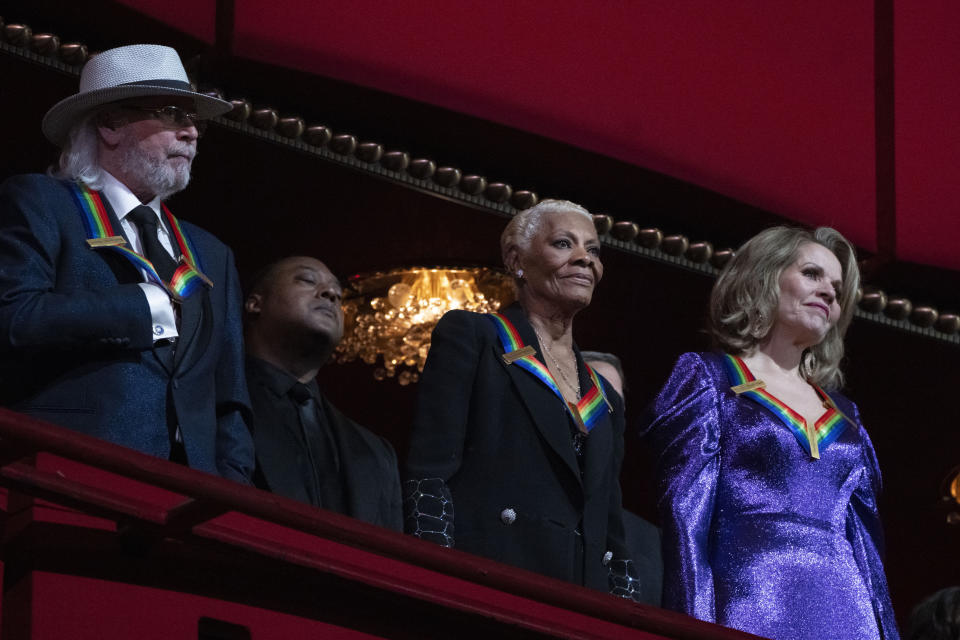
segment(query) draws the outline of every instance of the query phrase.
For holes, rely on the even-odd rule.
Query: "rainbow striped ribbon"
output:
[[[787,405],[767,391],[762,385],[762,381],[756,379],[741,358],[725,353],[724,363],[733,388],[738,395],[748,397],[769,410],[793,432],[803,449],[813,458],[819,458],[821,452],[837,439],[852,422],[838,410],[830,396],[816,385],[812,385],[824,402],[827,411],[816,421],[812,430],[815,435],[811,440],[806,420]]]
[[[71,192],[78,207],[87,233],[87,243],[94,249],[104,248],[118,253],[139,269],[143,270],[151,280],[166,290],[175,300],[179,301],[191,295],[202,282],[211,288],[214,284],[200,271],[198,255],[184,232],[180,223],[164,204],[162,209],[171,227],[175,239],[179,247],[182,258],[169,283],[164,282],[150,261],[130,248],[125,239],[114,230],[99,193],[90,189],[83,183],[70,183]]]
[[[597,421],[604,413],[603,409],[612,410],[604,392],[602,382],[593,369],[584,363],[592,381],[592,387],[575,405],[566,401],[549,369],[532,355],[525,355],[511,360],[512,362],[534,375],[558,396],[570,412],[575,422],[582,425],[587,432],[591,431]],[[522,350],[525,346],[515,326],[504,315],[497,313],[486,314],[493,321],[504,350],[504,355]]]

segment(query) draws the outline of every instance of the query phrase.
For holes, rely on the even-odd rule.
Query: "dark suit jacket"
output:
[[[517,366],[503,363],[503,350],[492,322],[484,315],[452,310],[443,317],[434,331],[430,353],[420,382],[419,399],[406,471],[409,479],[440,478],[448,484],[453,500],[456,548],[574,583],[581,574],[586,586],[608,591],[608,571],[602,560],[608,549],[616,559],[629,559],[624,540],[619,475],[623,452],[623,404],[615,392],[606,393],[615,411],[602,415],[586,440],[582,475],[571,441],[570,419],[561,400],[537,378]],[[516,304],[503,312],[516,326],[525,344],[537,347],[537,339],[521,308]],[[577,350],[581,389],[589,389],[591,384]],[[517,518],[509,525],[501,515],[505,509],[513,509]],[[575,565],[580,541],[585,556],[582,568]]]
[[[66,183],[41,175],[14,176],[0,187],[0,402],[6,407],[159,457],[169,457],[170,445],[168,418],[180,427],[189,466],[247,483],[253,468],[252,440],[244,419],[249,410],[243,370],[240,290],[231,251],[210,234],[186,222],[182,227],[194,244],[206,275],[215,283],[212,289],[193,294],[182,307],[181,335],[172,368],[154,353],[151,315],[138,270],[115,253],[89,248],[80,214]],[[116,230],[121,228],[113,212],[108,211]]]
[[[321,395],[319,405],[325,425],[330,428],[340,461],[345,503],[344,514],[370,523],[400,531],[402,527],[401,496],[397,456],[389,442],[350,420]],[[262,488],[310,504],[311,500],[304,478],[309,471],[304,440],[297,410],[293,403],[281,401],[293,382],[281,389],[276,377],[266,368],[272,366],[248,357],[247,374],[254,415],[254,433],[257,465],[254,482]]]

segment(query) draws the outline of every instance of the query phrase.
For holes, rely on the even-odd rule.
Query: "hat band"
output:
[[[117,86],[148,86],[183,90],[188,91],[193,91],[193,90],[190,84],[186,82],[178,80],[164,79],[158,79],[156,80],[148,80],[123,83]]]

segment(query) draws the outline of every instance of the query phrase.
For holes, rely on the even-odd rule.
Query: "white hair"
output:
[[[530,248],[533,240],[540,228],[544,216],[550,214],[576,213],[583,216],[593,224],[593,217],[588,210],[578,204],[566,200],[546,199],[531,207],[523,210],[513,217],[501,234],[501,247],[502,259],[506,264],[508,254],[511,249],[515,248],[522,252]]]
[[[103,186],[103,176],[104,172],[99,162],[99,144],[97,128],[97,114],[93,113],[86,116],[73,125],[68,134],[68,138],[60,154],[58,166],[50,168],[49,173],[55,177],[84,183],[93,190],[100,190]]]
[[[167,152],[180,152],[191,157],[186,167],[171,167],[155,154],[143,150],[134,135],[121,130],[122,137],[116,151],[120,163],[128,174],[135,176],[157,197],[163,200],[182,190],[189,184],[192,159],[196,154],[195,146],[176,140],[167,148]],[[61,152],[58,169],[51,168],[50,174],[55,177],[84,183],[93,190],[101,190],[104,185],[104,172],[99,158],[100,144],[98,128],[103,110],[85,116],[69,130],[68,138]]]

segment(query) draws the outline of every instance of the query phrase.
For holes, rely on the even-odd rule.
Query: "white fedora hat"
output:
[[[165,95],[190,97],[195,100],[197,113],[204,120],[230,111],[233,106],[228,102],[193,91],[184,68],[176,51],[169,47],[158,45],[130,45],[104,51],[92,57],[82,70],[78,93],[59,102],[48,111],[42,121],[43,134],[51,141],[62,147],[66,141],[70,128],[81,118],[102,105],[128,98]]]

